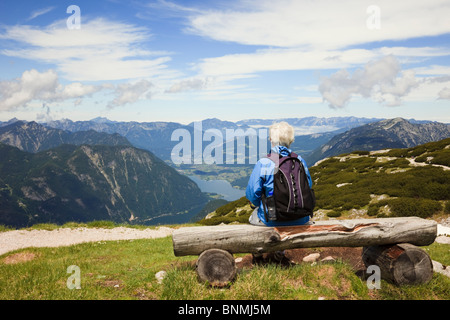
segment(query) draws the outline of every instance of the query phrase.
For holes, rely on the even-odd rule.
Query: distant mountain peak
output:
[[[387,130],[396,125],[400,123],[405,124],[412,124],[407,120],[406,119],[399,117],[395,117],[397,118],[383,120],[378,122],[379,125],[383,127],[383,128]],[[376,124],[378,124],[377,123],[373,123]]]
[[[15,117],[11,119],[6,122],[7,124],[11,124],[22,120],[15,118],[17,117]]]
[[[97,123],[115,123],[116,121],[109,120],[108,118],[104,117],[97,117],[90,120],[91,121]]]

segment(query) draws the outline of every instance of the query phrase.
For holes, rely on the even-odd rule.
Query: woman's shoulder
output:
[[[261,158],[260,158],[257,163],[261,164],[262,165],[268,165],[274,162],[269,158],[266,156]]]

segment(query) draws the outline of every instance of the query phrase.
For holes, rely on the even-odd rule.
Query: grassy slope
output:
[[[196,257],[174,257],[171,238],[122,241],[96,242],[57,248],[29,248],[6,254],[0,258],[0,299],[172,299],[311,299],[315,300],[321,297],[331,299],[450,299],[450,278],[435,273],[431,282],[425,285],[398,287],[382,280],[380,290],[369,290],[364,280],[359,279],[349,264],[339,261],[333,264],[302,264],[287,268],[270,265],[242,269],[234,283],[227,289],[214,289],[197,281],[195,266]],[[425,248],[433,259],[437,259],[446,265],[450,264],[449,245],[434,244]],[[68,290],[66,283],[69,276],[66,269],[71,265],[77,265],[81,272],[81,290]],[[154,274],[163,269],[169,273],[161,285],[157,283]]]

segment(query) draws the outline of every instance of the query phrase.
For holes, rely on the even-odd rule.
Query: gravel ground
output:
[[[166,227],[161,227],[154,229],[145,229],[143,230],[123,227],[111,228],[113,229],[91,228],[62,228],[50,231],[44,230],[17,230],[2,232],[0,234],[0,255],[4,254],[10,251],[28,247],[50,247],[67,246],[87,242],[115,240],[124,240],[165,237],[171,235],[174,229]]]

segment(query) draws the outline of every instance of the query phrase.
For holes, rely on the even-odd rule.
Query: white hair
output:
[[[281,145],[281,146],[290,147],[291,144],[294,140],[294,128],[286,122],[282,121],[284,122],[280,122],[272,124],[269,128],[269,138],[271,142],[272,146]]]

